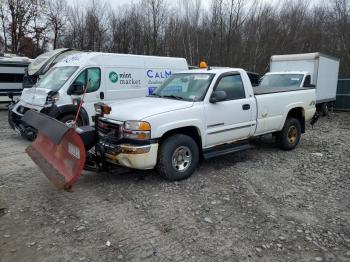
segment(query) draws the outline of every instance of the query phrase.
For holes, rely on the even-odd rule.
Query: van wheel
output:
[[[198,146],[194,140],[189,136],[180,134],[176,134],[169,137],[165,139],[161,145],[159,153],[157,169],[161,176],[166,179],[171,181],[175,181],[180,180],[187,178],[192,175],[196,168],[198,164],[199,158],[199,151]]]
[[[323,116],[328,116],[329,114],[329,107],[328,103],[323,103],[321,107],[321,111]]]
[[[284,150],[291,150],[295,148],[299,143],[301,136],[301,125],[299,120],[295,118],[287,118],[283,128],[279,133],[278,131],[276,138],[276,142],[278,147]]]
[[[68,114],[58,118],[58,120],[62,122],[68,126],[70,127],[74,125],[73,124],[75,119],[75,115],[73,114]],[[77,126],[81,126],[83,125],[83,121],[82,121],[81,117],[78,117],[77,122]]]

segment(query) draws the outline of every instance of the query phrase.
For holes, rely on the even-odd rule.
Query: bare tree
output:
[[[65,0],[59,0],[61,1],[53,0],[48,0],[47,5],[47,9],[46,13],[47,21],[49,26],[52,31],[53,37],[53,47],[55,50],[58,46],[58,42],[59,38],[64,30],[67,13],[67,4]]]
[[[7,34],[6,29],[8,25],[8,20],[6,14],[6,5],[5,0],[0,0],[0,15],[2,30],[3,34],[4,52],[7,52],[8,43],[7,40]]]
[[[27,32],[29,23],[31,22],[35,12],[35,6],[37,2],[34,0],[7,0],[7,7],[9,11],[9,22],[10,30],[11,44],[12,52],[17,53],[19,49],[20,39],[25,36]]]
[[[212,65],[241,67],[261,73],[268,71],[270,55],[279,54],[321,51],[341,58],[341,73],[350,75],[350,0],[326,0],[324,4],[310,5],[310,0],[282,0],[272,4],[266,1],[250,0],[210,0],[210,4],[202,7],[202,0],[182,0],[178,1],[162,0],[140,0],[126,4],[122,8],[114,9],[103,0],[91,0],[82,7],[80,2],[71,3],[64,0],[0,0],[0,31],[2,44],[13,52],[26,52],[31,57],[45,50],[47,42],[51,41],[54,48],[61,46],[100,51],[185,57],[190,64],[197,64],[203,57]]]
[[[158,50],[158,40],[162,25],[163,26],[164,25],[166,13],[166,9],[165,0],[141,0],[141,4],[145,6],[146,12],[146,16],[148,24],[151,34],[151,47],[152,51],[151,52],[152,54],[156,54]]]

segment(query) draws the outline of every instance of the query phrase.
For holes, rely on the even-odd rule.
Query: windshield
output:
[[[46,73],[37,83],[34,87],[38,88],[42,88],[49,89],[53,91],[57,91],[61,88],[77,69],[79,67],[75,66],[67,66],[65,67],[57,67],[53,68]]]
[[[300,87],[301,83],[303,79],[304,75],[300,74],[269,74],[271,75],[266,75],[263,77],[261,82],[259,86],[266,87]]]
[[[214,76],[213,74],[193,73],[185,73],[183,74],[175,74],[168,78],[161,86],[157,88],[151,96],[163,97],[168,98],[181,100],[192,101],[200,101],[204,96]]]

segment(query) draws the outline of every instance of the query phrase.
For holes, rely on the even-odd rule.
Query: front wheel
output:
[[[68,126],[71,127],[73,126],[75,118],[75,115],[73,114],[68,114],[66,115],[65,115],[59,118],[58,120],[62,122]],[[79,116],[77,120],[76,126],[82,126],[83,124],[83,122],[81,118]]]
[[[173,181],[181,180],[186,178],[192,175],[196,168],[198,164],[199,160],[199,151],[197,143],[189,136],[180,134],[176,134],[169,137],[165,139],[161,145],[158,159],[158,163],[157,167],[158,171],[162,177],[168,180]]]
[[[295,118],[287,118],[283,128],[278,134],[277,132],[276,140],[277,146],[284,150],[291,150],[295,148],[298,144],[300,140],[301,136],[301,125],[299,120]]]

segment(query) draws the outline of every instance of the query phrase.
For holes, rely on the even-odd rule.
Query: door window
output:
[[[243,83],[240,75],[236,74],[238,75],[233,75],[225,76],[222,78],[220,80],[215,91],[225,91],[227,95],[226,101],[233,100],[242,99],[246,97]]]
[[[99,68],[91,68],[87,69],[87,80],[89,81],[89,85],[90,84],[88,89],[87,92],[94,92],[98,90],[100,86],[101,78],[101,73]]]
[[[75,79],[74,84],[80,84],[85,86],[87,82],[88,80],[89,82],[89,87],[87,91],[87,93],[94,92],[98,90],[100,86],[101,78],[101,72],[99,68],[89,68],[85,70]]]

